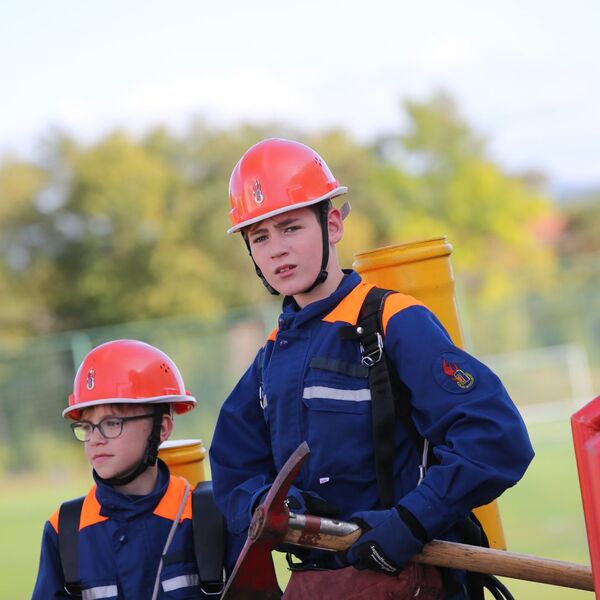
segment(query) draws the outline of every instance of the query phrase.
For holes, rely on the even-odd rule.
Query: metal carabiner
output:
[[[380,361],[383,355],[383,339],[380,333],[376,331],[377,339],[377,347],[373,350],[368,353],[370,354],[365,354],[365,349],[362,343],[360,343],[361,358],[361,362],[363,366],[368,367],[372,366]]]

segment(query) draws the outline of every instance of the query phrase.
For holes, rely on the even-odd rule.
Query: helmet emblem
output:
[[[94,389],[95,385],[95,373],[94,369],[90,369],[87,375],[86,384],[86,389],[90,391]]]
[[[255,181],[253,185],[253,193],[254,199],[257,204],[261,204],[264,200],[264,196],[262,192],[261,185],[259,180],[255,180]]]

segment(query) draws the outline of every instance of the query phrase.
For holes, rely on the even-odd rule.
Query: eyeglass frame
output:
[[[106,416],[97,423],[85,420],[80,420],[70,424],[70,427],[76,440],[83,443],[89,442],[95,429],[98,429],[101,435],[106,439],[116,439],[122,435],[124,422],[142,419],[145,418],[154,417],[155,413],[144,413],[146,414],[131,416]],[[102,424],[106,421],[112,419],[120,421],[120,430],[118,434],[114,436],[107,436],[102,428]],[[80,439],[76,434],[75,429],[82,424],[87,424],[91,426],[91,430],[87,439]]]

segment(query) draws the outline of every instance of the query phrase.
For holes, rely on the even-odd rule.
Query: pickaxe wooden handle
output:
[[[585,590],[594,591],[591,568],[583,565],[523,554],[445,541],[435,540],[424,546],[423,551],[410,559],[415,562],[450,568],[472,571]],[[357,524],[328,519],[310,515],[296,515],[290,512],[288,526],[282,542],[305,547],[336,551],[347,550],[363,533]]]
[[[309,453],[308,445],[304,442],[292,454],[279,473],[264,501],[255,511],[249,529],[248,538],[223,593],[222,600],[263,600],[280,598],[281,592],[278,586],[271,555],[272,550],[284,543],[313,548],[335,551],[346,550],[362,535],[359,525],[310,515],[297,515],[288,511],[283,503],[291,484]],[[490,574],[591,591],[594,589],[591,568],[587,566],[544,558],[463,544],[435,540],[425,545],[421,553],[413,557],[412,561],[433,565]]]

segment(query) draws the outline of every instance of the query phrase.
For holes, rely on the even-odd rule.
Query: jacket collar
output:
[[[159,459],[158,462],[158,475],[156,484],[154,490],[148,494],[139,496],[128,495],[118,492],[112,487],[104,483],[94,474],[94,479],[96,483],[96,497],[101,507],[100,511],[100,515],[118,520],[128,520],[136,517],[141,514],[153,511],[158,504],[165,493],[169,483],[169,471],[167,465]]]
[[[338,287],[330,296],[307,305],[303,308],[299,308],[293,297],[285,297],[283,301],[282,312],[279,321],[279,330],[283,331],[296,328],[313,319],[322,318],[334,309],[344,297],[348,295],[361,281],[361,277],[354,270],[344,270],[344,276]]]

